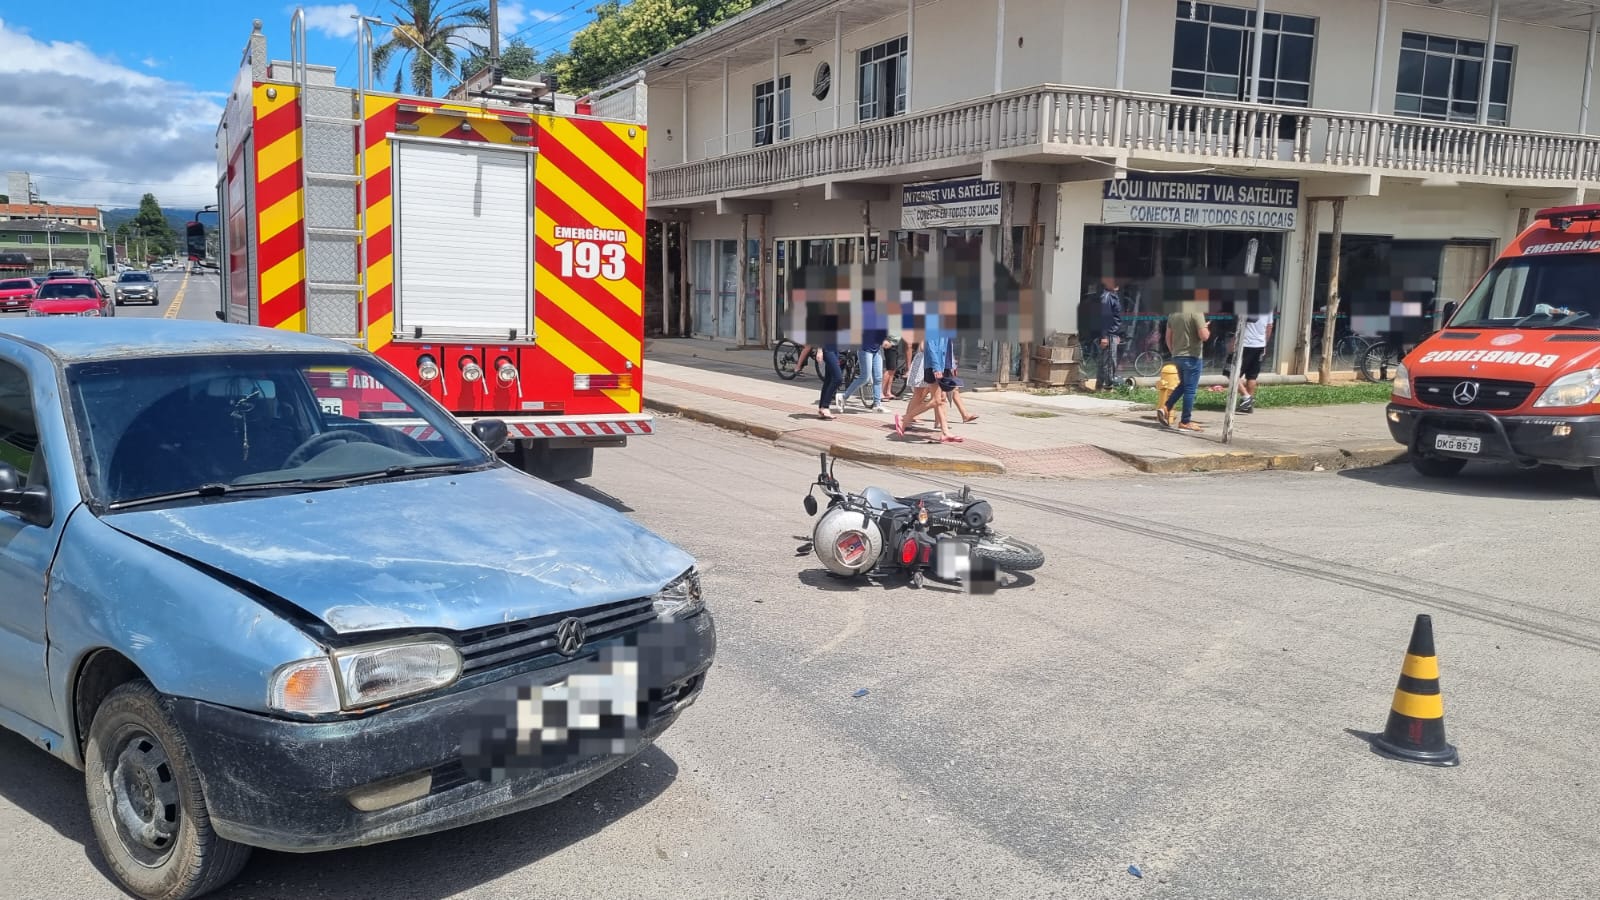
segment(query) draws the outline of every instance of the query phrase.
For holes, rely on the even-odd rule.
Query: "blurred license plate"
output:
[[[1435,437],[1435,449],[1453,452],[1476,454],[1481,450],[1481,438],[1440,434]]]

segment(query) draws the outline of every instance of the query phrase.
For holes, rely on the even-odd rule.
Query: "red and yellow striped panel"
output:
[[[366,110],[368,136],[365,165],[367,182],[368,300],[372,314],[368,348],[378,353],[394,341],[392,159],[391,136],[403,125],[405,135],[507,145],[531,142],[539,151],[535,166],[535,345],[522,352],[524,382],[540,400],[561,400],[570,414],[635,413],[642,412],[645,128],[558,116],[511,113],[486,114],[477,108],[369,95]],[[563,277],[557,227],[607,229],[624,235],[625,268],[621,279]],[[632,387],[573,397],[570,387],[573,374],[632,374]],[[458,393],[447,400],[453,407],[467,400]]]
[[[302,182],[302,145],[297,88],[285,84],[254,85],[254,123],[256,187],[256,237],[258,264],[259,325],[297,331],[305,331],[305,267]]]

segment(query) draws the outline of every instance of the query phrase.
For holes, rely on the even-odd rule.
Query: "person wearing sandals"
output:
[[[950,352],[950,336],[943,326],[940,315],[953,317],[955,313],[954,301],[941,301],[939,311],[928,315],[922,343],[924,392],[914,397],[908,406],[904,416],[897,415],[895,419],[896,432],[903,437],[909,423],[931,407],[940,433],[939,443],[960,443],[964,438],[951,434],[945,412],[947,395],[955,388],[953,373],[949,370]]]
[[[832,410],[842,382],[842,373],[837,345],[831,339],[821,347],[823,362],[823,383],[818,406],[818,413],[820,418],[827,420],[837,418]]]
[[[1163,425],[1172,426],[1173,410],[1181,396],[1183,405],[1181,419],[1176,427],[1181,430],[1195,432],[1203,431],[1202,427],[1192,421],[1193,409],[1201,372],[1204,343],[1210,338],[1210,330],[1205,319],[1203,309],[1199,304],[1184,304],[1184,308],[1168,316],[1166,332],[1166,341],[1180,376],[1180,388],[1167,397],[1165,405],[1157,408],[1157,418]]]

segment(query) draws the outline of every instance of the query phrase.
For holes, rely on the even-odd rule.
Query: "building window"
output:
[[[50,232],[48,236],[49,238],[49,243],[53,245],[60,245],[62,242],[62,235],[57,232]]]
[[[771,145],[776,140],[788,140],[791,136],[791,76],[782,76],[778,81],[777,97],[774,103],[772,80],[760,83],[754,86],[754,142],[756,146]]]
[[[1456,122],[1477,123],[1486,42],[1403,32],[1400,52],[1395,107],[1397,115]],[[1514,49],[1507,45],[1496,45],[1489,94],[1487,123],[1504,126],[1509,122],[1509,91],[1514,61]]]
[[[1174,41],[1171,86],[1173,95],[1225,101],[1247,101],[1250,96],[1250,78],[1253,70],[1256,15],[1254,9],[1182,0],[1177,3],[1177,20]],[[1260,103],[1304,107],[1309,105],[1317,20],[1310,17],[1267,12],[1264,18],[1258,99]]]
[[[34,236],[30,234],[19,234],[17,238],[18,243],[22,245],[30,245],[34,243]]]
[[[863,122],[886,118],[904,113],[906,109],[908,74],[908,40],[905,35],[895,39],[859,51],[858,80],[858,121]]]

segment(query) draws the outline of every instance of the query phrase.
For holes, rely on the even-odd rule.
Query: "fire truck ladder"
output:
[[[305,330],[309,333],[368,346],[366,213],[365,128],[366,98],[370,88],[371,30],[365,18],[358,24],[360,75],[357,89],[338,88],[331,74],[321,72],[313,79],[306,64],[304,10],[297,8],[291,25],[291,75],[300,95],[299,112],[302,144],[302,218],[305,282]]]

